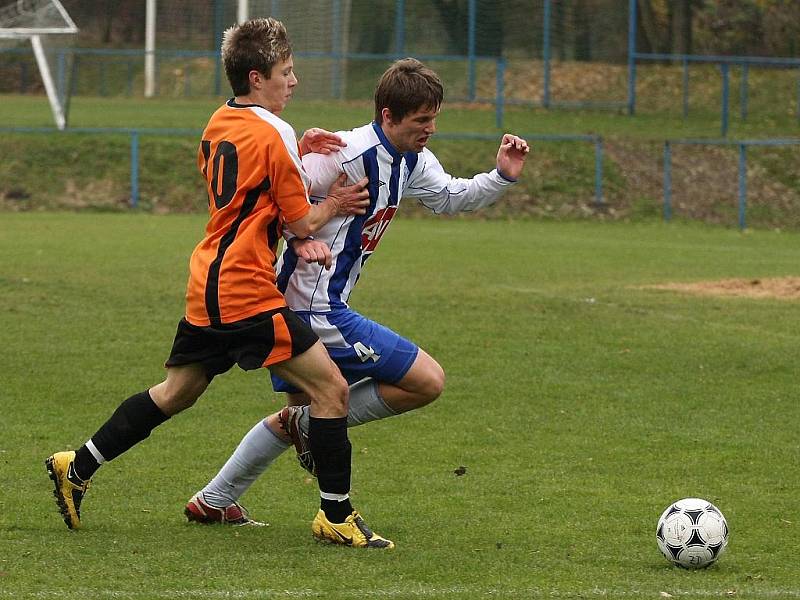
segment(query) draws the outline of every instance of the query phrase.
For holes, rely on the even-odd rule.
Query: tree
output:
[[[475,53],[482,56],[501,56],[503,48],[503,25],[504,3],[484,2],[477,1],[476,6],[476,28],[480,34],[476,35],[475,46]],[[469,17],[469,3],[464,0],[434,0],[430,2],[438,14],[448,37],[448,48],[450,53],[459,55],[466,54],[468,47]]]
[[[657,13],[651,0],[638,0],[638,24],[637,31],[638,35],[637,44],[637,51],[649,53],[661,53],[667,51],[666,45],[667,30],[660,21]]]
[[[673,54],[693,54],[692,33],[692,16],[693,0],[674,0],[669,3],[671,50]]]

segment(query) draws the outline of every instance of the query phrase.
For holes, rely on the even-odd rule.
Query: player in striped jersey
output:
[[[288,308],[276,284],[275,264],[277,247],[284,225],[302,238],[317,232],[331,217],[363,215],[367,203],[362,181],[346,189],[335,183],[325,199],[312,205],[308,197],[308,178],[301,165],[298,143],[290,125],[279,118],[297,82],[293,69],[291,47],[283,24],[273,19],[256,19],[226,30],[221,53],[234,96],[214,113],[205,128],[198,154],[198,166],[207,184],[209,217],[204,238],[192,252],[184,318],[179,322],[164,381],[125,400],[92,437],[75,452],[56,452],[45,463],[55,486],[55,497],[68,528],[80,526],[80,506],[92,476],[104,462],[110,461],[148,437],[153,429],[175,414],[193,405],[216,375],[224,373],[237,364],[246,371],[266,367],[308,394],[311,401],[310,444],[318,469],[320,509],[313,523],[325,523],[326,535],[313,534],[337,543],[365,547],[392,548],[393,543],[371,532],[349,501],[351,447],[347,435],[348,385],[313,331]],[[252,523],[240,506],[233,504],[216,516],[229,522]],[[302,145],[324,146],[325,138],[305,137]]]
[[[439,76],[415,59],[402,59],[391,66],[382,76],[375,93],[375,121],[351,131],[338,132],[345,144],[337,153],[304,155],[303,164],[312,180],[311,201],[322,201],[326,187],[343,172],[353,182],[367,176],[370,201],[366,214],[333,218],[311,239],[295,239],[290,233],[278,266],[278,284],[291,308],[313,328],[350,385],[349,426],[358,425],[424,406],[440,396],[445,380],[443,369],[430,355],[405,338],[349,308],[348,299],[369,257],[376,251],[403,198],[415,198],[436,214],[477,210],[494,202],[520,177],[529,148],[524,139],[508,134],[503,136],[496,158],[496,169],[465,180],[447,174],[433,153],[427,148],[444,95]],[[221,509],[235,504],[250,485],[289,444],[294,442],[303,466],[313,472],[315,457],[307,450],[308,396],[295,386],[273,374],[274,390],[289,393],[289,406],[252,427],[220,472],[187,504],[187,515],[201,502]]]

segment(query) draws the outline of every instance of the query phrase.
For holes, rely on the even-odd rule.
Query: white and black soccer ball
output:
[[[729,532],[726,519],[718,508],[708,501],[697,498],[686,498],[672,503],[663,513],[658,522],[656,537],[659,549],[666,559],[680,567],[691,569],[699,569],[707,567],[716,561],[725,551],[728,541]]]

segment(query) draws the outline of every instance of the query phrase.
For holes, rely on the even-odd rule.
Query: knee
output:
[[[443,392],[445,384],[445,374],[441,366],[437,363],[433,362],[426,374],[421,391],[421,395],[423,398],[423,405],[431,403],[439,397]]]
[[[174,385],[167,381],[150,389],[150,395],[154,402],[165,415],[172,416],[194,405],[197,400],[204,390],[206,385]]]
[[[332,384],[330,392],[331,398],[331,406],[335,407],[344,415],[346,415],[348,411],[349,401],[349,387],[347,382],[341,374],[337,373],[335,379],[335,383]]]
[[[320,386],[312,396],[312,405],[316,405],[314,412],[315,416],[328,417],[336,416],[339,417],[346,416],[348,411],[349,389],[347,382],[338,370],[334,373],[332,373],[326,382]]]
[[[164,394],[157,403],[159,407],[166,415],[171,416],[189,408],[194,405],[198,397],[185,394]]]

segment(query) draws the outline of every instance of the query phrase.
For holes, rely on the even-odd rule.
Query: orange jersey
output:
[[[304,217],[310,209],[308,198],[309,179],[302,168],[295,134],[291,126],[262,107],[251,105],[240,105],[230,100],[213,114],[203,134],[198,156],[198,165],[206,181],[209,200],[209,218],[204,238],[196,247],[191,257],[186,299],[186,319],[193,325],[204,326],[235,322],[287,304],[276,286],[275,264],[277,247],[283,224]]]

